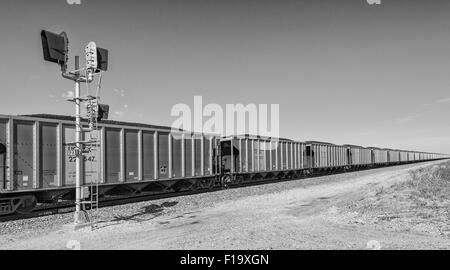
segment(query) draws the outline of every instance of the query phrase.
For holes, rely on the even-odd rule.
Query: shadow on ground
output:
[[[159,205],[157,204],[152,204],[142,207],[137,213],[129,215],[115,215],[112,219],[99,221],[97,224],[96,229],[100,229],[120,223],[122,221],[133,221],[139,223],[151,220],[163,214],[164,209],[172,207],[179,203],[176,201],[169,202],[165,202]]]

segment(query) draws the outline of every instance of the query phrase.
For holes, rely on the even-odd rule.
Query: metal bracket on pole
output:
[[[96,98],[96,97],[89,95],[88,96],[75,98],[76,97],[72,98],[67,98],[66,101],[72,102],[76,102],[77,100],[82,102],[85,101],[95,100]]]

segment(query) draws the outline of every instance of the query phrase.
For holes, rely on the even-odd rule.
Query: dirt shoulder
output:
[[[207,207],[200,207],[164,215],[156,215],[150,219],[106,219],[100,223],[97,230],[76,232],[59,230],[40,236],[35,236],[25,239],[12,239],[2,242],[1,248],[12,249],[66,249],[68,243],[79,243],[82,249],[363,249],[370,248],[393,249],[450,249],[450,238],[448,234],[449,217],[448,212],[448,197],[443,196],[438,208],[429,207],[424,213],[416,208],[424,205],[417,204],[414,197],[407,197],[416,189],[406,183],[412,179],[412,171],[435,166],[450,166],[441,161],[410,165],[406,167],[388,168],[369,171],[363,175],[347,174],[339,174],[340,181],[333,181],[311,186],[302,186],[263,194],[246,196],[232,200],[226,200]],[[221,196],[232,190],[215,195]]]
[[[411,171],[404,181],[400,181],[390,185],[376,185],[371,187],[364,197],[355,200],[343,201],[337,205],[345,214],[335,218],[337,222],[348,224],[354,222],[363,225],[375,226],[386,230],[398,232],[410,232],[425,235],[440,237],[444,239],[450,240],[450,162],[446,162],[437,165],[421,168]]]

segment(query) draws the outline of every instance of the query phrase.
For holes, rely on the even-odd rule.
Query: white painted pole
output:
[[[83,159],[82,150],[82,144],[80,143],[81,139],[81,126],[80,103],[80,87],[79,74],[78,71],[76,75],[78,80],[75,80],[75,107],[76,127],[75,135],[76,147],[79,151],[76,156],[76,188],[75,193],[76,191],[76,199],[75,201],[76,207],[74,215],[74,223],[78,224],[83,222],[81,218],[81,185],[82,157]],[[75,69],[78,70],[79,68],[79,56],[75,56]]]

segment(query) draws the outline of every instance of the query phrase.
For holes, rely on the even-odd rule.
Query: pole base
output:
[[[92,229],[92,225],[93,225],[89,218],[88,213],[85,211],[75,211],[74,214],[74,223],[70,224],[67,224],[63,226],[64,228],[69,230],[76,231],[87,227],[91,227]]]
[[[67,224],[63,225],[63,229],[66,231],[78,231],[82,229],[84,229],[90,227],[92,228],[92,224],[89,222],[85,222],[87,223],[78,223]]]

